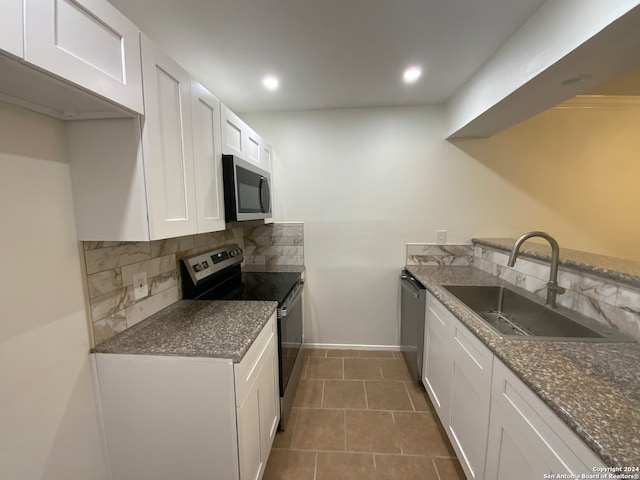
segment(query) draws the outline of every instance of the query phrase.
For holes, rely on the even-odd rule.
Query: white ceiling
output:
[[[519,28],[543,4],[543,0],[174,0],[108,0],[234,111],[240,112],[434,104],[446,102]],[[401,80],[403,69],[412,64],[421,65],[424,70],[423,76],[415,85],[404,85]],[[261,84],[262,76],[270,73],[280,76],[280,89],[273,93],[266,91]]]

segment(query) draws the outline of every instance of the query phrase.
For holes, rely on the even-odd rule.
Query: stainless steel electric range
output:
[[[301,373],[303,361],[300,352],[303,340],[302,313],[302,303],[303,281],[300,273],[288,272],[242,272],[241,265],[244,258],[239,245],[233,244],[209,252],[182,259],[181,268],[183,295],[185,299],[208,300],[256,300],[277,301],[279,370],[280,402],[281,413],[280,430],[285,429]]]

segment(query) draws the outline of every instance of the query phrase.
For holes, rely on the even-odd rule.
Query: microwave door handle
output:
[[[263,186],[265,181],[264,177],[260,176],[259,189],[259,200],[261,213],[265,213],[265,210],[262,197]]]
[[[267,213],[270,208],[270,198],[269,181],[265,177],[261,177],[259,187],[259,197],[261,213]],[[267,206],[264,206],[266,202]]]

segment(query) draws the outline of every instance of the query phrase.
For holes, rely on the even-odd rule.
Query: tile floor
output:
[[[378,351],[306,349],[303,372],[286,432],[277,432],[263,480],[465,480],[464,475],[422,385],[412,379],[399,352]]]

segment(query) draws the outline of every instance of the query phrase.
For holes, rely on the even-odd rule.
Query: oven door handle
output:
[[[284,306],[278,310],[279,317],[287,317],[287,309],[293,306],[301,301],[301,297],[303,292],[303,286],[302,283],[290,300],[288,298]]]

